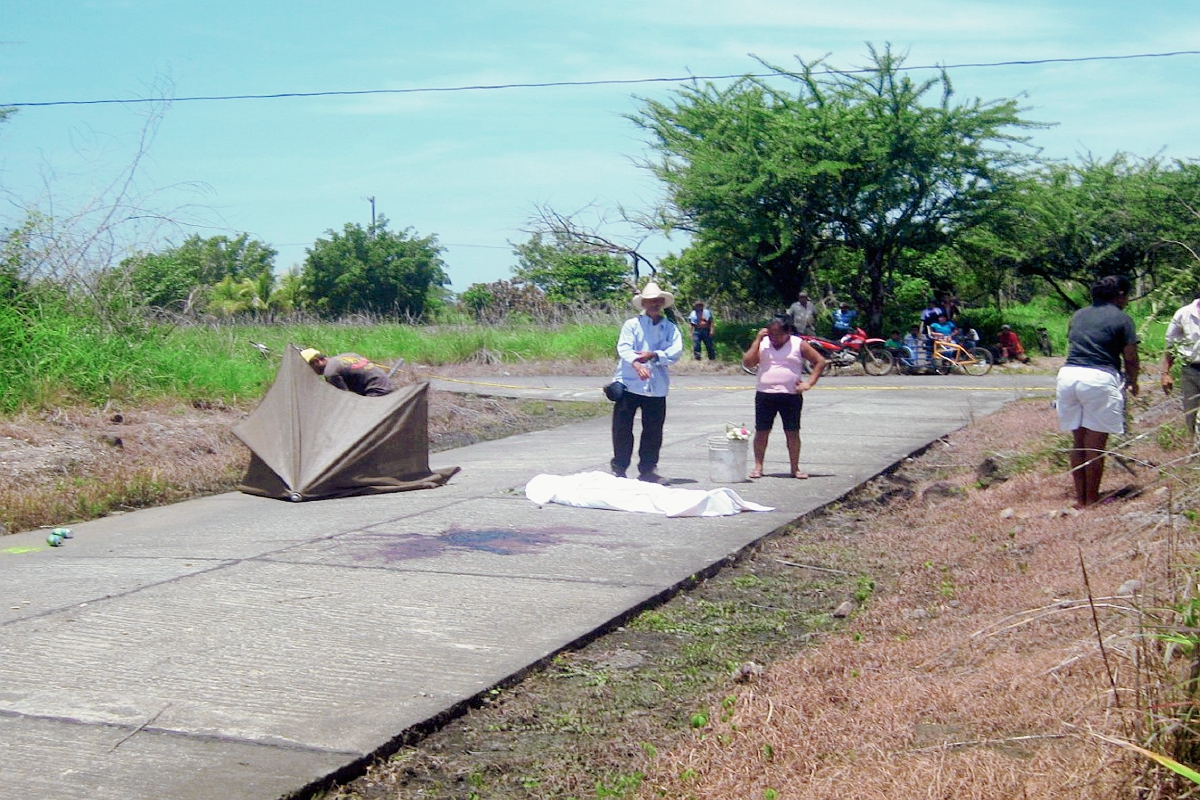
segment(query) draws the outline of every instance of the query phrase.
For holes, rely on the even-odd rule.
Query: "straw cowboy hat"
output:
[[[671,307],[674,303],[674,294],[664,291],[653,281],[647,284],[638,295],[633,296],[632,305],[639,311],[643,310],[643,301],[656,299],[660,298],[664,300],[663,309]]]

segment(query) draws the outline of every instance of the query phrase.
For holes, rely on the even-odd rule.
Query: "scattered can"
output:
[[[56,532],[51,532],[46,538],[47,544],[51,547],[61,547],[64,540],[63,537]]]
[[[60,536],[63,539],[70,539],[74,538],[73,534],[69,528],[61,527],[52,530],[51,534]]]

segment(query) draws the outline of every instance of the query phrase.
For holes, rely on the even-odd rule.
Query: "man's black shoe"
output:
[[[638,480],[649,483],[664,485],[668,483],[668,479],[654,472],[640,473]]]
[[[626,471],[613,469],[612,472],[613,476],[619,478],[626,478]]]

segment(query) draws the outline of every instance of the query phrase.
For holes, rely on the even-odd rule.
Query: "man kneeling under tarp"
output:
[[[431,488],[445,484],[460,469],[456,466],[431,471],[428,459],[427,382],[419,382],[372,397],[338,389],[316,374],[298,348],[289,344],[276,380],[255,410],[232,430],[251,450],[251,462],[238,490],[251,494],[294,501]]]

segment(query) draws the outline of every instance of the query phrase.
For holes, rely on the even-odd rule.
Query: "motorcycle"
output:
[[[865,373],[874,376],[883,376],[892,372],[895,362],[893,355],[884,345],[884,339],[868,337],[864,329],[856,328],[854,332],[847,334],[837,341],[814,336],[801,335],[802,339],[815,348],[828,362],[825,370],[853,367],[856,363],[861,364]]]

